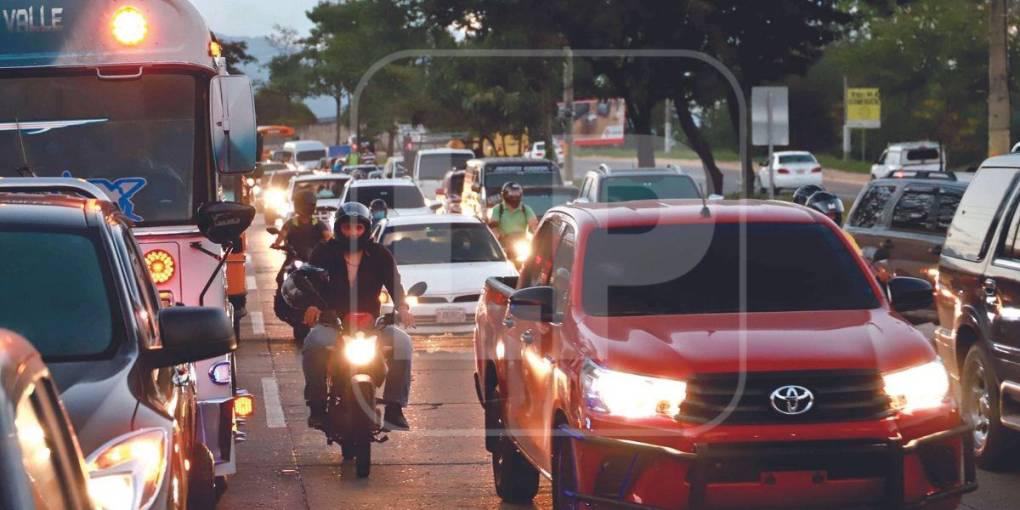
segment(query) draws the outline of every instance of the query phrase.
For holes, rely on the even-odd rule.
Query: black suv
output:
[[[131,502],[132,508],[210,508],[215,505],[214,458],[198,437],[193,361],[224,355],[237,348],[231,323],[222,308],[172,307],[162,309],[141,252],[123,215],[98,187],[78,179],[3,179],[0,185],[0,278],[0,326],[28,338],[49,365],[85,455],[92,483],[103,488],[95,495],[107,503]],[[255,210],[245,207],[249,224]],[[211,224],[229,224],[222,217]],[[248,226],[238,219],[236,229]]]
[[[967,186],[964,182],[956,181],[951,174],[935,173],[899,178],[885,178],[869,182],[859,195],[849,213],[844,229],[853,237],[866,256],[872,256],[881,249],[880,257],[895,275],[922,278],[934,284],[937,266],[947,230]]]
[[[962,410],[965,419],[975,426],[974,440],[977,462],[984,467],[997,467],[1008,461],[1015,461],[1013,445],[1020,444],[1020,372],[1020,241],[1016,238],[1020,221],[1020,154],[991,158],[983,164],[970,184],[950,225],[939,264],[935,296],[939,325],[935,332],[936,347],[948,370],[960,384]]]

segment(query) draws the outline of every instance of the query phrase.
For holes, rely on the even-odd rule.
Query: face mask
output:
[[[521,197],[511,197],[506,199],[507,204],[512,208],[516,208],[520,205],[521,201]]]
[[[382,219],[386,217],[386,213],[381,211],[377,211],[372,213],[372,218],[377,221]]]

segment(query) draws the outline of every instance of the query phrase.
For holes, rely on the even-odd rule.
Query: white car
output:
[[[314,174],[296,177],[291,181],[288,193],[292,204],[294,195],[301,191],[313,191],[316,196],[316,215],[319,220],[324,222],[331,227],[336,213],[340,205],[345,186],[351,179],[349,175],[343,174]]]
[[[776,192],[782,189],[792,190],[807,185],[822,185],[822,167],[815,157],[810,152],[800,151],[782,151],[773,153],[772,158],[761,165],[757,172],[757,181],[759,190],[763,193],[771,187],[770,174],[770,166],[774,175]]]
[[[383,176],[387,178],[397,178],[404,177],[407,173],[403,156],[399,155],[395,155],[388,158],[384,166]]]
[[[945,164],[945,154],[938,142],[924,141],[922,142],[899,143],[889,145],[872,166],[870,171],[872,180],[889,177],[893,173],[899,170],[943,171]]]
[[[425,197],[429,200],[434,200],[436,196],[436,191],[440,188],[446,173],[452,169],[465,169],[468,160],[474,159],[474,154],[471,150],[465,149],[437,148],[439,149],[424,149],[417,152],[413,172],[413,178],[420,188]]]
[[[533,142],[531,149],[526,153],[526,157],[537,159],[546,159],[546,143],[543,141]],[[558,143],[554,143],[556,150],[556,159],[558,164],[562,165],[564,161],[564,152],[562,146]]]
[[[427,293],[409,302],[418,327],[408,330],[410,334],[465,334],[474,331],[474,315],[486,277],[517,277],[517,271],[509,261],[489,228],[476,218],[457,215],[436,215],[429,217],[424,216],[389,218],[380,223],[372,234],[374,238],[393,253],[404,287],[423,281],[428,284]],[[384,312],[393,311],[389,296],[384,293],[381,297]]]
[[[319,168],[323,160],[327,159],[328,155],[328,150],[326,145],[319,141],[311,140],[286,141],[281,152],[288,154],[287,159],[288,163],[295,170],[313,170]]]
[[[372,200],[381,199],[388,205],[388,217],[424,215],[435,215],[433,210],[428,206],[420,189],[414,182],[406,179],[358,179],[350,182],[344,189],[340,204],[355,201],[370,207]]]

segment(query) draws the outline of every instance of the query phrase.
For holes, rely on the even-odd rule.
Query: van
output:
[[[320,141],[312,140],[303,140],[301,141],[290,141],[285,143],[281,152],[288,154],[285,160],[289,162],[294,166],[296,170],[312,170],[318,167],[320,162],[328,157],[328,153],[327,146]]]
[[[435,149],[426,149],[418,151],[414,161],[413,177],[424,195],[428,200],[436,200],[436,192],[440,188],[446,173],[453,169],[460,170],[465,169],[467,162],[475,157],[471,150],[465,149],[439,148]]]

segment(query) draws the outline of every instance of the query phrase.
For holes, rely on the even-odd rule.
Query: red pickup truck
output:
[[[956,508],[963,494],[976,488],[969,433],[950,394],[949,380],[929,342],[897,313],[931,305],[932,287],[915,278],[892,278],[885,295],[861,258],[832,221],[802,207],[774,202],[659,201],[567,206],[551,210],[538,228],[531,255],[518,278],[489,278],[476,315],[476,388],[485,412],[486,448],[491,452],[496,491],[505,501],[526,502],[535,497],[540,473],[552,479],[555,508],[619,507],[624,508]]]

